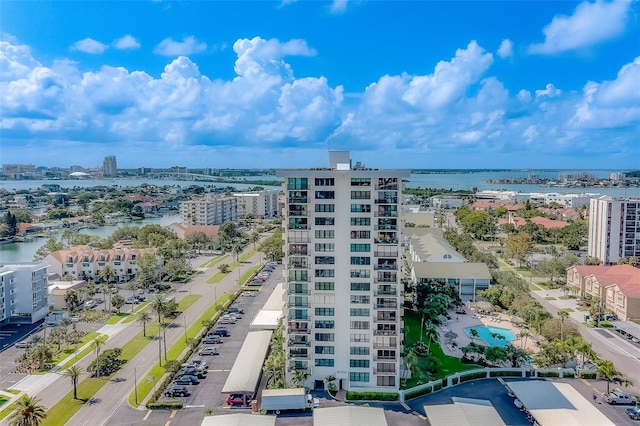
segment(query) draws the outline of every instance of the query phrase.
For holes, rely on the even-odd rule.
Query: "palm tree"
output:
[[[99,277],[104,280],[107,284],[111,282],[114,278],[116,274],[114,269],[109,265],[105,265],[105,266],[99,273]]]
[[[151,321],[151,316],[149,312],[147,311],[143,311],[138,315],[137,322],[141,324],[143,327],[143,336],[146,337],[146,324]]]
[[[38,369],[42,370],[48,362],[52,359],[53,355],[50,346],[43,341],[34,347],[33,353],[33,357],[34,357],[38,364]]]
[[[469,337],[475,344],[475,339],[478,338],[479,340],[479,335],[478,331],[474,328],[473,328],[469,330]]]
[[[607,381],[607,393],[611,392],[610,391],[610,383],[615,380],[622,381],[621,372],[616,369],[612,361],[608,360],[604,360],[598,365],[597,374],[598,378],[602,379]]]
[[[26,395],[25,395],[14,403],[14,409],[8,419],[10,426],[39,426],[47,416],[45,407],[40,404],[40,399]]]
[[[105,335],[101,335],[97,337],[92,341],[92,345],[95,351],[96,355],[96,377],[100,377],[100,372],[99,357],[101,348],[107,340],[107,336]]]
[[[528,330],[522,330],[518,333],[517,337],[521,339],[521,349],[523,349],[523,351],[526,347],[526,342],[530,334]]]
[[[78,399],[77,396],[77,386],[78,380],[80,376],[84,372],[82,368],[82,367],[74,365],[64,370],[63,375],[68,377],[71,379],[73,387],[74,393],[74,399]]]
[[[256,247],[256,243],[259,241],[260,237],[260,233],[254,230],[250,237],[253,244],[253,248],[255,249]]]
[[[167,308],[168,303],[164,299],[164,297],[160,295],[156,295],[151,304],[151,309],[157,314],[158,318],[158,331],[159,353],[159,365],[162,366],[162,341],[160,338],[160,331],[162,328],[163,320],[163,316]],[[165,348],[166,350],[166,343]]]
[[[560,332],[561,332],[560,340],[564,340],[564,323],[565,319],[569,317],[569,312],[565,310],[559,310],[558,313],[557,313],[561,320],[561,328]]]
[[[424,328],[425,338],[426,336],[429,342],[428,347],[428,353],[430,353],[430,349],[431,343],[437,341],[439,336],[437,330],[436,326],[432,324],[430,324]]]
[[[292,385],[296,387],[301,387],[303,386],[305,381],[309,378],[310,374],[305,371],[296,371],[292,376],[291,381]]]

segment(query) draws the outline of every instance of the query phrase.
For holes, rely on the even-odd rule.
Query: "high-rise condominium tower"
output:
[[[108,177],[113,177],[117,176],[117,167],[116,156],[105,156],[103,163],[103,176]]]
[[[383,170],[352,167],[348,151],[331,151],[329,168],[278,170],[276,176],[283,177],[286,202],[284,223],[285,231],[285,277],[287,293],[286,313],[287,378],[301,372],[308,375],[306,386],[321,386],[326,376],[335,376],[338,389],[392,391],[399,387],[399,364],[402,341],[400,270],[401,266],[400,213],[402,179],[410,176],[409,170]]]

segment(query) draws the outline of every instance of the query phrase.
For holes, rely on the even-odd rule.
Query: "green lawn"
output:
[[[220,255],[201,265],[200,268],[209,268],[214,266],[221,261],[226,257],[226,254],[222,254],[224,255]]]
[[[574,312],[574,309],[570,308],[563,308],[565,309],[561,309],[561,311],[568,312]]]
[[[57,365],[58,364],[71,355],[73,355],[76,350],[92,340],[96,337],[98,337],[100,333],[95,332],[91,332],[82,337],[80,341],[77,344],[62,351],[53,357],[51,364]],[[79,356],[82,352],[74,356],[74,359],[79,359],[85,355]],[[70,365],[68,361],[65,365]],[[86,355],[86,351],[82,351],[85,353]]]
[[[480,368],[480,366],[473,364],[463,364],[459,358],[445,355],[439,344],[433,343],[431,346],[431,352],[437,358],[439,365],[438,370],[434,375],[430,375],[430,380],[442,378],[457,372]],[[405,348],[409,348],[418,342],[420,338],[420,316],[416,313],[411,311],[405,310],[404,322],[405,324]],[[419,384],[416,377],[408,380],[402,387],[406,389],[415,386]],[[419,364],[421,367],[426,358],[418,358]]]
[[[187,330],[187,338],[194,338],[203,328],[202,322],[211,319],[227,302],[233,295],[230,293],[225,293],[217,299],[215,303],[208,308]],[[138,403],[141,403],[152,390],[160,379],[164,375],[165,371],[164,367],[160,367],[157,362],[148,374],[138,382],[137,389]],[[185,350],[187,345],[184,339],[179,339],[167,352],[167,359],[174,360]],[[129,395],[128,401],[130,405],[136,407],[135,398],[135,393],[133,390]],[[155,324],[155,333],[157,333],[157,324]],[[147,335],[150,327],[147,328]]]
[[[541,288],[535,284],[533,283],[529,283],[528,285],[529,289],[533,291],[537,291],[541,290]]]
[[[124,318],[128,317],[131,315],[128,313],[124,313],[123,312],[113,315],[107,320],[106,324],[115,324],[117,323]]]
[[[4,405],[5,403],[9,401],[9,399],[3,396],[0,396],[0,406]]]
[[[109,377],[104,378],[87,378],[81,381],[77,387],[78,400],[73,400],[73,391],[71,391],[60,400],[57,404],[47,411],[47,418],[40,424],[43,426],[64,426],[75,413],[84,405],[86,400],[92,397],[108,382]]]
[[[243,285],[259,270],[261,266],[259,265],[251,268],[243,274],[238,285]]]
[[[546,298],[545,296],[545,300],[556,300],[556,298],[551,296],[547,296]]]

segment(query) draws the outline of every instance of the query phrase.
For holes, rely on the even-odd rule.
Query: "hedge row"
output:
[[[158,409],[182,409],[183,407],[183,403],[179,402],[163,402],[161,403],[150,403],[146,406],[151,410]]]
[[[407,400],[424,395],[428,394],[432,392],[432,387],[426,387],[421,389],[405,393],[405,400]]]
[[[490,373],[490,377],[506,377],[504,376],[511,377],[520,377],[522,376],[522,372],[518,370],[519,371],[491,371]]]
[[[580,374],[580,378],[587,379],[596,379],[597,377],[597,373],[595,372],[581,372]]]
[[[486,372],[475,372],[475,373],[464,375],[460,377],[460,382],[464,382],[481,378],[485,378],[486,376]]]
[[[346,400],[358,400],[381,401],[398,401],[398,393],[376,392],[359,392],[347,391],[346,396]]]
[[[549,371],[551,372],[538,372],[538,377],[559,377],[559,373],[554,371]]]

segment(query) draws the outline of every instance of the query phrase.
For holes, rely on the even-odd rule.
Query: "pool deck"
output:
[[[501,313],[495,313],[491,315],[476,314],[470,309],[465,307],[466,314],[457,314],[453,312],[450,313],[451,319],[442,324],[438,329],[441,346],[445,354],[459,358],[461,358],[463,354],[460,348],[469,344],[471,340],[465,332],[465,328],[477,326],[485,326],[507,329],[517,336],[523,329],[510,321],[509,315]],[[512,340],[511,343],[517,347],[523,347],[524,342],[521,340],[526,340],[526,345],[524,348],[533,354],[538,352],[540,349],[530,336],[526,339],[520,339]],[[456,333],[457,337],[453,339],[449,339],[444,335],[450,331]],[[457,346],[456,348],[449,342],[455,342]]]

